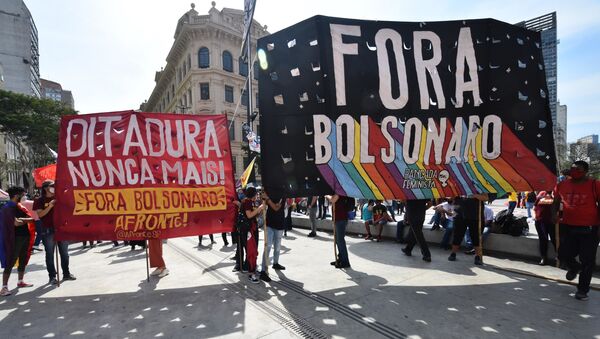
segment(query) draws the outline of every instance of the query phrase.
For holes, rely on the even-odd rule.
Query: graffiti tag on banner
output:
[[[234,199],[234,186],[229,142],[225,116],[187,116],[171,114],[139,113],[130,111],[65,117],[61,122],[57,184],[57,202],[55,217],[58,238],[67,240],[168,238],[230,231],[233,224],[234,208],[230,202]]]

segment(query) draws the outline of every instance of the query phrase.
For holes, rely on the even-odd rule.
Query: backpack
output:
[[[248,232],[250,229],[250,221],[246,215],[245,211],[242,206],[240,206],[237,217],[236,222],[236,230],[239,232]]]
[[[519,236],[528,234],[529,227],[527,222],[527,218],[526,217],[523,217],[519,218],[512,218],[512,219],[509,223],[507,228],[508,234],[509,234],[516,237]]]

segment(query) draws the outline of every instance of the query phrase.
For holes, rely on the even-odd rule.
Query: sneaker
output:
[[[349,268],[350,266],[350,264],[342,265],[341,263],[337,263],[335,266],[335,267],[340,269],[345,268]]]
[[[431,262],[431,256],[423,256],[422,259],[423,261],[427,262]]]
[[[227,243],[226,241],[224,244],[224,247],[228,247],[229,245],[228,241]]]
[[[232,272],[239,272],[240,271],[239,267],[234,267],[232,270]]]
[[[52,285],[56,285],[58,284],[58,280],[55,278],[50,278],[49,280],[49,284]]]
[[[237,257],[235,256],[231,257],[230,256],[230,260],[235,261],[237,260]]]
[[[259,283],[259,279],[257,278],[255,274],[250,274],[248,277],[249,281],[252,283],[257,284]]]
[[[474,255],[475,253],[475,249],[470,249],[463,252],[466,254],[469,255]]]
[[[483,262],[481,257],[479,256],[475,256],[474,259],[474,263],[475,265],[479,265],[479,266],[483,265]]]
[[[574,280],[577,276],[578,273],[577,270],[568,270],[566,274],[566,278],[569,282],[570,281]]]
[[[441,228],[440,227],[439,225],[433,225],[431,229],[430,230],[430,231],[434,231]]]
[[[412,256],[411,251],[406,247],[404,248],[402,248],[401,251],[407,256]]]
[[[370,234],[369,234],[363,239],[366,240],[371,240],[372,239],[372,235]]]
[[[378,238],[377,236],[376,242],[382,242],[382,239],[380,235]]]
[[[456,261],[456,253],[452,252],[454,253],[451,253],[449,257],[448,256],[448,261]]]
[[[275,263],[272,267],[273,269],[278,270],[285,270],[285,267],[279,264],[280,263]]]
[[[3,287],[0,291],[0,296],[8,296],[12,294],[12,293],[7,287]]]
[[[158,274],[158,277],[161,278],[166,276],[169,275],[170,271],[166,268],[165,268],[161,270],[160,274]]]
[[[266,272],[261,272],[259,276],[260,280],[262,280],[266,282],[271,282],[272,280]]]
[[[311,232],[306,236],[309,237],[316,237],[316,232]]]
[[[587,293],[579,292],[580,291],[576,292],[575,297],[577,300],[581,300],[584,301],[589,299]]]
[[[543,266],[545,266],[547,262],[547,259],[545,258],[541,258],[540,263],[539,261],[538,265]]]
[[[335,266],[339,263],[337,261],[333,261],[329,263],[331,264],[329,265]]]
[[[73,275],[69,273],[70,274],[63,275],[63,281],[70,280],[74,280],[72,281],[76,280],[76,277]]]
[[[22,288],[32,287],[35,285],[28,283],[27,283],[23,281],[17,284],[17,287]]]
[[[157,268],[152,272],[149,274],[152,276],[158,276],[162,271],[162,269],[158,268]]]

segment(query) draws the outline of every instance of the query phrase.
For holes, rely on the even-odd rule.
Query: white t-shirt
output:
[[[445,202],[437,206],[441,207],[444,211],[448,212],[448,214],[445,214],[446,219],[451,220],[453,220],[454,209],[454,205],[447,203],[449,202]]]
[[[485,222],[492,221],[493,221],[494,217],[494,213],[491,208],[487,207],[489,206],[484,206],[484,216]]]

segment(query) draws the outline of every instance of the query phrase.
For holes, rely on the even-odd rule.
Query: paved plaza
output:
[[[485,257],[486,266],[474,268],[472,256],[461,254],[455,263],[446,261],[447,253],[433,246],[433,262],[425,263],[415,250],[411,258],[400,253],[400,246],[389,239],[379,244],[351,236],[347,237],[352,269],[336,270],[329,264],[333,256],[332,235],[320,231],[317,238],[307,238],[307,230],[293,229],[283,241],[280,263],[288,268],[283,271],[271,271],[272,283],[249,284],[247,274],[232,273],[234,246],[223,247],[220,236],[216,237],[217,245],[198,247],[196,237],[171,239],[164,246],[165,258],[171,274],[161,279],[153,277],[146,282],[145,252],[124,247],[113,248],[109,241],[91,249],[82,249],[81,243],[71,244],[71,270],[79,279],[65,282],[58,287],[48,285],[43,254],[33,254],[26,279],[36,285],[32,288],[16,290],[14,295],[0,299],[0,338],[43,338],[90,337],[107,338],[194,337],[286,338],[290,337],[331,338],[600,338],[600,279],[595,276],[589,301],[578,301],[573,298],[575,287],[555,280],[562,279],[565,273],[554,268],[516,260]],[[9,282],[12,289],[16,283],[15,274]]]

